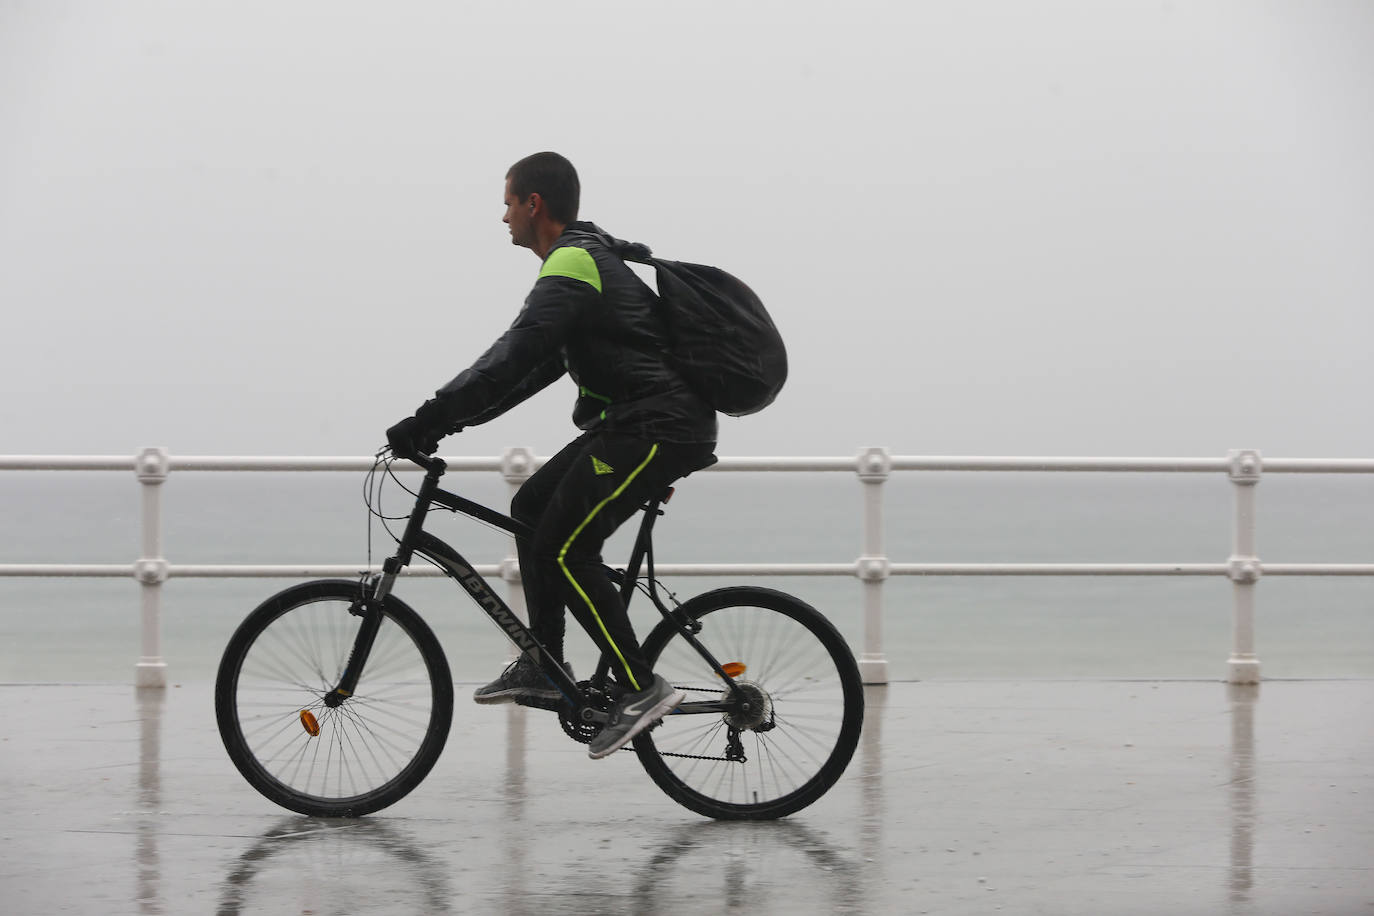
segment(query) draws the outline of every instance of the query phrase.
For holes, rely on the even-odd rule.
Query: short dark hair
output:
[[[510,181],[511,191],[521,203],[532,193],[539,193],[547,206],[551,217],[556,221],[566,225],[577,219],[580,201],[580,184],[577,173],[571,162],[561,155],[553,152],[539,152],[526,157],[512,165],[506,176]]]

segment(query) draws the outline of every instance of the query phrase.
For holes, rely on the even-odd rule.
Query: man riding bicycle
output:
[[[626,693],[612,710],[608,723],[588,747],[593,760],[609,755],[682,702],[684,695],[649,669],[615,584],[606,576],[600,556],[603,542],[647,501],[662,494],[674,480],[715,462],[716,411],[693,392],[669,363],[666,328],[654,308],[654,293],[597,238],[597,226],[577,220],[581,185],[572,163],[557,153],[540,152],[518,161],[506,174],[504,219],[514,244],[531,249],[543,261],[540,273],[513,324],[477,361],[442,387],[414,413],[386,432],[394,453],[402,457],[434,453],[441,437],[495,418],[567,373],[579,387],[572,420],[584,432],[526,480],[512,501],[512,516],[533,528],[533,537],[516,542],[532,633],[564,669],[564,607],[568,607],[607,659]],[[474,701],[557,708],[562,697],[531,657],[524,653],[493,682],[475,691]]]

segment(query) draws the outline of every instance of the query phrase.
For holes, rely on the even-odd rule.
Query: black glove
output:
[[[437,450],[441,435],[423,423],[418,417],[412,416],[404,419],[387,430],[387,440],[395,456],[402,458],[413,458],[420,454],[431,455]]]
[[[448,417],[443,403],[436,398],[428,400],[419,407],[413,417],[409,417],[396,424],[387,431],[387,441],[396,457],[413,458],[418,454],[432,455],[436,452],[440,438],[459,431],[463,428]]]

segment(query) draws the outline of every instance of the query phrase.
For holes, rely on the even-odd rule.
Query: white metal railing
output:
[[[661,564],[656,571],[678,576],[855,576],[860,580],[863,597],[863,642],[860,664],[865,683],[887,683],[888,673],[882,638],[884,581],[892,575],[960,576],[1227,576],[1233,585],[1232,650],[1227,662],[1230,683],[1258,683],[1260,666],[1254,652],[1254,594],[1260,576],[1374,576],[1374,564],[1262,563],[1256,554],[1255,491],[1264,473],[1328,474],[1374,473],[1374,459],[1265,459],[1255,450],[1235,450],[1223,458],[957,457],[893,456],[884,448],[866,448],[855,457],[722,457],[711,472],[851,472],[862,481],[864,523],[861,556],[850,562],[817,563]],[[1224,563],[893,563],[885,553],[883,534],[883,484],[894,471],[1002,471],[1226,473],[1235,496],[1232,553]],[[130,564],[0,564],[0,576],[73,577],[132,577],[142,585],[141,653],[135,677],[137,686],[166,686],[166,664],[161,653],[161,584],[171,577],[285,577],[352,576],[362,569],[357,565],[170,564],[163,555],[160,488],[172,471],[366,471],[374,465],[371,457],[250,457],[172,456],[163,448],[148,448],[133,456],[0,456],[0,470],[133,471],[142,487],[142,555]],[[500,472],[515,490],[542,463],[528,449],[510,448],[497,458],[446,458],[451,471]],[[476,566],[483,576],[500,575],[507,581],[511,606],[524,610],[518,568],[512,555],[501,563]],[[441,576],[439,569],[416,565],[408,574]]]

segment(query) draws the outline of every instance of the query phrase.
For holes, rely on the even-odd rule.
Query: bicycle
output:
[[[307,582],[284,589],[251,612],[229,640],[218,670],[215,692],[217,725],[229,756],[245,779],[264,796],[287,809],[315,817],[355,817],[373,813],[402,799],[430,773],[446,742],[453,710],[453,682],[443,649],[420,615],[392,592],[398,576],[417,554],[454,579],[520,650],[533,659],[564,698],[556,712],[565,734],[584,744],[596,737],[621,691],[604,656],[589,679],[576,683],[557,663],[546,662],[543,647],[514,612],[454,548],[423,528],[428,515],[436,507],[463,514],[523,538],[531,533],[521,522],[438,486],[447,466],[438,456],[413,459],[426,471],[396,549],[377,575]],[[652,530],[673,490],[646,504],[628,564],[622,571],[605,566],[627,604],[636,590],[646,594],[662,617],[641,644],[652,668],[688,694],[682,705],[631,743],[648,776],[673,799],[697,813],[717,819],[771,819],[793,814],[817,800],[839,779],[855,751],[862,727],[864,699],[859,669],[843,637],[820,612],[796,597],[764,587],[721,587],[679,603],[670,592],[666,603],[654,573]],[[383,454],[377,464],[390,474],[392,461]]]

